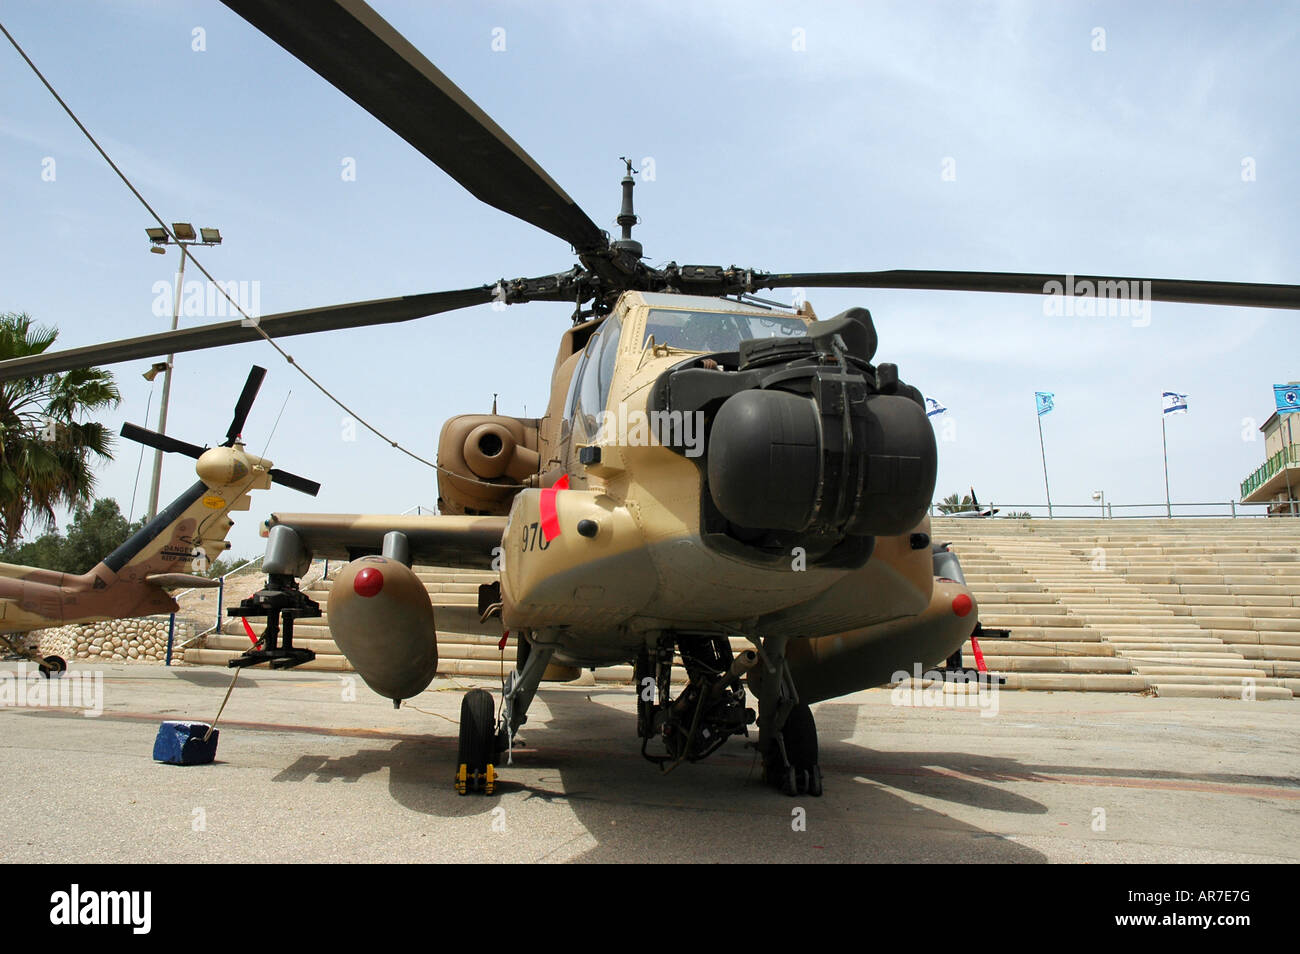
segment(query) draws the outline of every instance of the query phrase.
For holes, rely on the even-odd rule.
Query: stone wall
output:
[[[169,622],[169,617],[148,617],[135,619],[102,621],[34,631],[27,636],[26,644],[35,647],[41,655],[58,655],[66,660],[85,659],[107,662],[137,662],[160,664],[165,661]],[[194,634],[193,624],[177,619],[174,640],[177,647]],[[178,651],[173,654],[178,660],[182,654]]]

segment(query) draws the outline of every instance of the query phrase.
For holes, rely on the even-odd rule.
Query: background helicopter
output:
[[[78,575],[0,563],[0,645],[37,663],[43,675],[66,670],[67,661],[57,656],[40,657],[9,640],[9,635],[68,624],[175,612],[179,607],[167,591],[175,588],[216,587],[219,580],[195,575],[194,570],[205,568],[230,546],[225,539],[233,524],[229,512],[250,509],[252,490],[265,490],[275,483],[315,496],[320,484],[274,467],[272,462],[246,451],[240,435],[266,372],[254,366],[237,401],[224,441],[215,447],[201,447],[130,424],[124,425],[121,436],[170,452],[176,452],[195,459],[198,481],[164,508],[154,518],[88,572]]]
[[[647,266],[629,230],[635,216],[628,201],[620,222],[624,234],[611,243],[560,189],[468,101],[366,7],[339,3],[306,20],[272,5],[232,3],[233,7],[371,111],[480,198],[570,242],[578,253],[580,266],[562,273],[422,296],[314,310],[262,319],[262,330],[273,336],[401,320],[491,301],[574,301],[588,340],[596,340],[594,324],[629,304],[624,293],[742,295],[767,288],[880,287],[1042,293],[1047,282],[1067,276],[1012,273],[924,272],[774,273],[716,266]],[[855,503],[819,531],[830,541],[821,556],[834,552],[844,536],[909,538],[904,527],[919,527],[918,500],[933,490],[933,467],[926,463],[927,453],[905,425],[880,428],[886,442],[899,434],[906,452],[892,456],[921,462],[911,479],[892,481],[887,492],[898,494],[893,521],[880,521]],[[235,321],[213,328],[189,329],[165,340],[163,335],[53,357],[49,360],[97,363],[253,340],[257,332]],[[1152,300],[1296,308],[1295,287],[1156,280],[1151,285]],[[827,335],[810,334],[811,351],[776,355],[783,362],[840,363],[841,373],[851,357],[869,364],[876,350],[870,323],[847,315]],[[759,691],[767,760],[783,775],[780,729],[791,696],[770,685]],[[448,516],[435,532],[449,537],[431,553],[441,560],[458,548],[469,551],[505,528],[483,520],[453,523]],[[300,537],[330,531],[343,538],[355,533],[352,551],[374,549],[377,527],[336,518],[331,525],[284,521],[279,524]],[[918,398],[882,363],[854,384],[868,395],[919,405]],[[712,498],[729,522],[749,530],[801,532],[807,528],[753,526],[755,508],[725,513],[726,503]],[[727,351],[715,363],[737,376],[757,369],[755,349],[741,346],[730,364]],[[395,538],[385,568],[419,554],[410,534],[390,519],[387,532],[405,535],[407,544]],[[285,543],[271,564],[291,578],[303,555]],[[503,613],[508,624],[513,601],[509,580],[512,563],[507,558]],[[4,373],[28,373],[55,365],[12,364]],[[847,447],[860,422],[841,414]],[[765,647],[768,665],[780,671],[779,646]],[[576,356],[574,334],[557,364]],[[584,466],[610,466],[605,460],[578,460]],[[713,688],[708,685],[695,687],[696,701]],[[921,605],[897,616],[916,616]],[[546,521],[538,506],[536,525]],[[802,488],[820,503],[821,494]],[[357,567],[356,580],[369,568]]]

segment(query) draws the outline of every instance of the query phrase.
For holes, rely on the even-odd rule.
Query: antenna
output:
[[[628,157],[619,157],[626,165],[626,174],[621,181],[622,189],[622,205],[616,220],[622,231],[621,238],[611,243],[613,247],[629,251],[638,258],[643,257],[642,244],[632,239],[631,229],[639,221],[634,211],[633,194],[635,183],[632,162]]]

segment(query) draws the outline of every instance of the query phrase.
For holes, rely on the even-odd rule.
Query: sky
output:
[[[373,6],[517,140],[601,226],[614,232],[624,154],[646,171],[635,195],[646,259],[788,271],[906,268],[1051,272],[1300,283],[1300,19],[1291,3],[664,3],[539,2],[454,4],[376,0]],[[218,2],[8,0],[0,19],[166,221],[219,227],[225,244],[195,253],[218,280],[250,283],[263,314],[553,273],[575,262],[565,243],[481,203],[351,101]],[[1046,502],[1034,391],[1054,391],[1056,409],[1041,420],[1053,502],[1085,505],[1099,489],[1113,505],[1163,502],[1161,392],[1188,393],[1190,413],[1168,420],[1169,487],[1174,502],[1228,502],[1264,457],[1259,427],[1272,411],[1271,384],[1300,379],[1295,312],[1151,303],[1150,319],[1048,315],[1039,296],[808,289],[821,318],[856,305],[869,307],[881,338],[877,357],[950,410],[935,420],[940,459],[936,498],[974,486],[981,499],[1014,510]],[[61,348],[166,330],[177,254],[148,254],[150,219],[6,42],[0,55],[0,308],[58,326]],[[568,305],[536,303],[495,311],[487,306],[402,324],[284,340],[295,360],[379,429],[430,460],[447,416],[489,410],[495,393],[503,413],[540,415]],[[244,432],[250,450],[324,485],[315,501],[282,487],[257,494],[230,534],[235,556],[259,554],[258,522],[271,512],[399,512],[436,503],[435,473],[360,429],[264,342],[177,356],[167,433],[198,444],[221,442],[250,364],[270,370]],[[122,440],[97,489],[139,516],[147,499],[151,456]],[[161,382],[145,383],[143,360],[114,366],[124,401],[105,423],[155,426]],[[163,464],[163,502],[194,482],[191,462],[172,455]],[[228,316],[185,315],[186,327]]]

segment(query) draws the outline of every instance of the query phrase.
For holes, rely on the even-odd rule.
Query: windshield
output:
[[[664,309],[651,309],[646,326],[646,338],[653,337],[656,344],[666,345],[683,350],[714,353],[736,351],[740,341],[748,339],[778,337],[801,337],[806,335],[806,324],[798,318],[778,315],[761,315],[721,312],[704,312]]]

